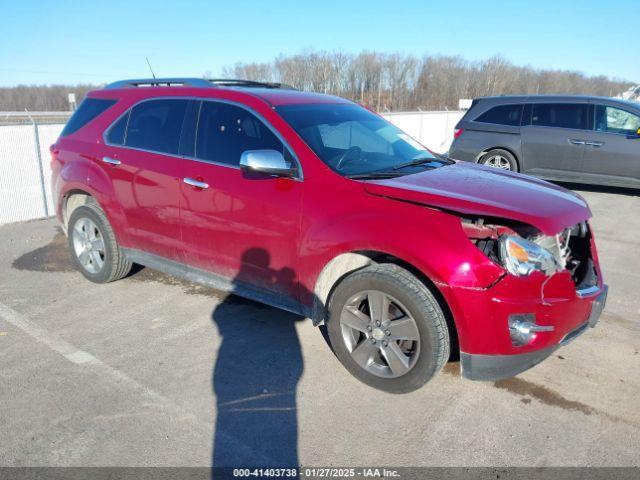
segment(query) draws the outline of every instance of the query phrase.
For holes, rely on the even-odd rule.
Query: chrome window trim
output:
[[[110,143],[107,139],[108,133],[119,120],[124,116],[128,114],[138,105],[148,101],[169,100],[175,99],[180,100],[195,100],[200,102],[200,106],[198,110],[198,118],[196,126],[196,143],[197,141],[197,129],[199,125],[200,112],[202,107],[202,103],[206,101],[222,103],[238,107],[253,115],[259,120],[282,142],[283,146],[288,149],[297,165],[297,175],[289,178],[298,181],[304,181],[303,169],[300,161],[295,151],[279,132],[259,113],[252,108],[238,102],[230,100],[207,97],[183,96],[159,96],[142,99],[132,105],[109,124],[102,134],[102,139],[105,145],[130,150],[156,154],[214,165],[240,170],[240,166],[202,159],[190,156],[169,153]],[[124,141],[126,142],[127,133],[130,116],[129,117],[125,131]]]

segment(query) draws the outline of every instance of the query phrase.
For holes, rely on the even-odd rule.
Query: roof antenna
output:
[[[150,63],[148,57],[145,57],[147,63],[152,75],[153,79],[156,79],[156,77],[154,73]]]

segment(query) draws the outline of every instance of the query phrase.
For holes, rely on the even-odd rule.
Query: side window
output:
[[[485,112],[475,119],[476,122],[496,124],[504,125],[519,126],[521,121],[523,106],[521,105],[501,105],[492,108]]]
[[[535,126],[542,126],[588,130],[588,104],[533,104],[532,111],[531,124]]]
[[[174,99],[160,99],[143,102],[133,107],[130,116],[126,133],[126,146],[159,152],[173,154],[178,153],[181,131],[188,100]]]
[[[125,138],[125,132],[130,115],[130,111],[129,111],[119,119],[116,123],[112,125],[108,132],[106,136],[107,142],[113,145],[123,145]]]
[[[282,143],[271,130],[252,114],[243,108],[221,102],[204,101],[201,106],[197,132],[195,156],[200,159],[231,165],[239,165],[241,153],[248,150],[271,149],[282,152],[288,159],[288,155]]]
[[[62,131],[60,135],[62,137],[69,135],[77,131],[117,102],[116,100],[89,98],[85,98],[78,108],[73,114]]]
[[[624,110],[613,107],[601,105],[596,105],[595,112],[595,131],[631,135],[636,135],[640,126],[640,117]]]

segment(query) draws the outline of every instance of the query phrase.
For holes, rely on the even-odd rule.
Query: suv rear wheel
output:
[[[123,278],[131,271],[132,264],[124,255],[117,243],[112,229],[104,213],[97,205],[88,204],[75,208],[70,217],[68,227],[68,239],[70,252],[75,264],[85,277],[95,283],[106,283]]]
[[[501,149],[492,149],[485,154],[480,160],[479,163],[484,165],[509,171],[519,172],[516,158],[508,151]]]
[[[394,264],[382,264],[368,267],[351,274],[338,285],[331,299],[329,308],[328,335],[335,354],[348,371],[361,381],[375,388],[394,393],[404,393],[418,389],[433,377],[444,365],[449,357],[449,335],[444,315],[437,301],[427,287],[408,271]]]

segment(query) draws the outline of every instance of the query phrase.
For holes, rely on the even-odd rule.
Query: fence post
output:
[[[49,215],[48,201],[46,192],[44,171],[42,161],[42,157],[40,148],[40,144],[38,126],[35,120],[29,114],[29,117],[31,120],[33,128],[34,144],[35,151],[39,172],[42,197],[44,208],[45,217],[48,217]]]

